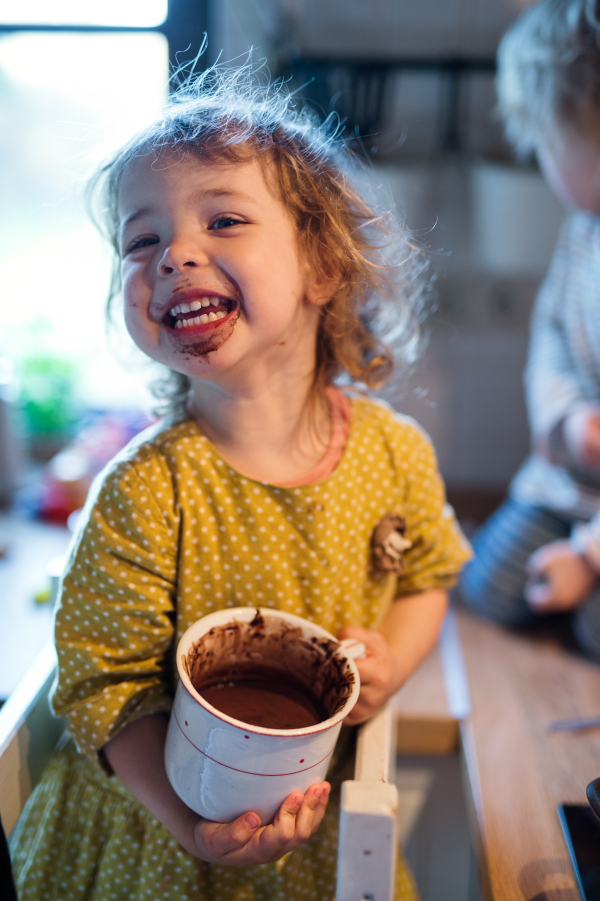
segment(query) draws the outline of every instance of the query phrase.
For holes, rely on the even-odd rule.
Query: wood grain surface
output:
[[[471,698],[472,716],[463,723],[463,747],[473,808],[476,812],[486,872],[487,894],[495,901],[579,901],[580,897],[555,809],[560,802],[586,804],[586,784],[600,775],[600,728],[581,732],[548,732],[548,727],[553,721],[581,716],[600,715],[600,667],[572,651],[565,650],[555,638],[512,633],[460,611],[458,621]]]
[[[397,749],[399,753],[412,754],[433,754],[440,755],[452,753],[458,747],[459,731],[459,723],[449,711],[444,682],[439,646],[436,646],[399,692],[394,696],[391,703],[397,719]]]

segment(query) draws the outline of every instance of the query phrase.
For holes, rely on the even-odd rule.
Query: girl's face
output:
[[[177,154],[165,155],[158,160],[152,155],[135,159],[126,170],[121,183],[119,205],[123,292],[126,325],[135,343],[151,358],[191,377],[218,381],[249,376],[252,367],[262,367],[263,375],[275,375],[287,366],[300,364],[311,373],[314,362],[320,303],[327,299],[301,256],[295,224],[258,161],[216,164]]]

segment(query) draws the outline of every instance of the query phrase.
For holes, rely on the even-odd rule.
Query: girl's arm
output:
[[[161,822],[186,851],[205,861],[235,866],[245,866],[274,861],[301,844],[315,832],[322,821],[329,795],[329,783],[312,785],[304,795],[296,791],[286,798],[271,825],[261,826],[259,815],[253,812],[246,813],[230,824],[219,824],[204,819],[188,808],[175,792],[168,779],[164,763],[164,750],[168,721],[164,715],[145,717],[127,726],[103,748],[105,756],[117,776],[142,805]]]
[[[356,660],[361,680],[361,691],[357,704],[345,721],[350,726],[370,719],[406,681],[436,643],[448,604],[447,592],[442,590],[430,590],[404,597],[394,602],[386,614],[378,631],[352,626],[344,627],[338,638],[356,638],[366,645],[367,653],[365,658]]]

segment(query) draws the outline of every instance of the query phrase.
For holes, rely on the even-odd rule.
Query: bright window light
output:
[[[0,24],[45,25],[83,25],[137,27],[156,27],[166,20],[168,0],[100,0],[96,2],[76,0],[19,0],[0,0]]]
[[[0,37],[0,120],[2,124],[0,182],[0,271],[4,274],[0,296],[0,357],[8,356],[17,367],[35,352],[56,354],[77,368],[79,397],[86,406],[102,408],[135,404],[145,393],[146,372],[121,368],[107,347],[104,324],[104,309],[110,277],[111,257],[107,243],[100,238],[84,211],[82,194],[89,171],[159,114],[168,88],[168,49],[165,37],[158,33],[145,31],[103,34],[18,32]]]

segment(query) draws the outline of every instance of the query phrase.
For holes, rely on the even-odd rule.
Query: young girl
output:
[[[252,89],[249,78],[224,71],[203,77],[172,100],[163,118],[120,151],[95,179],[118,256],[127,329],[140,349],[175,373],[171,415],[132,444],[110,465],[93,490],[66,574],[55,624],[60,671],[53,698],[55,712],[68,716],[72,741],[54,757],[16,830],[13,861],[20,899],[231,901],[331,899],[335,896],[338,795],[341,780],[352,777],[352,730],[345,729],[327,781],[285,798],[273,824],[263,824],[252,810],[228,825],[204,821],[183,804],[167,781],[163,760],[164,738],[174,690],[174,650],[182,633],[201,616],[231,605],[269,606],[305,616],[340,636],[355,636],[367,645],[367,658],[359,662],[362,695],[347,723],[367,721],[397,691],[434,644],[446,609],[446,592],[470,552],[446,503],[432,447],[417,425],[359,394],[348,396],[333,384],[340,375],[374,388],[386,379],[393,359],[375,331],[390,326],[411,341],[408,273],[412,252],[352,187],[346,153],[294,111],[282,92]],[[404,864],[398,867],[397,899],[416,897]]]

